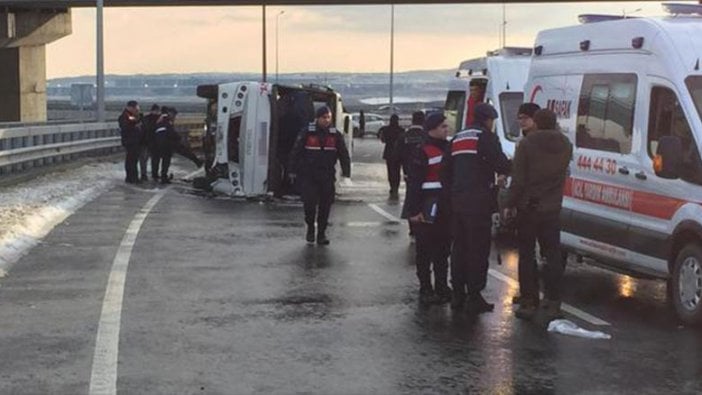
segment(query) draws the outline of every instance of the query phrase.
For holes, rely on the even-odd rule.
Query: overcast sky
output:
[[[105,73],[134,74],[200,72],[260,72],[262,67],[261,46],[262,40],[261,7],[162,7],[158,8],[105,8]],[[267,7],[268,21],[268,73],[275,72],[275,29],[278,12],[285,11],[279,18],[279,67],[281,73],[309,71],[384,72],[389,69],[390,27],[390,6],[332,6]],[[465,5],[395,5],[395,71],[455,68],[462,60],[484,55],[487,50],[498,48],[502,11],[502,5],[469,4]],[[561,4],[515,4],[506,6],[507,28],[507,46],[532,46],[538,30],[576,24],[578,15],[585,13],[630,13],[641,16],[663,15],[660,2],[589,2]],[[47,78],[95,74],[95,13],[94,9],[73,9],[73,34],[49,45],[47,49]]]

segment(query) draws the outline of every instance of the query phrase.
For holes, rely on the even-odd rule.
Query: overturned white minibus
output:
[[[265,195],[281,196],[293,191],[286,179],[288,158],[298,133],[312,121],[317,108],[324,106],[331,108],[335,127],[344,133],[350,153],[352,149],[352,138],[349,132],[349,117],[344,112],[341,96],[330,88],[315,85],[305,86],[292,86],[253,82],[235,82],[216,85],[202,85],[197,87],[197,95],[208,100],[206,125],[203,137],[203,149],[205,153],[207,175],[206,186],[223,195],[249,197]]]

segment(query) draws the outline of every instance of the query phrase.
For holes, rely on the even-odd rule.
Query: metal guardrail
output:
[[[108,155],[121,150],[119,132],[116,121],[105,123],[92,123],[30,126],[14,128],[0,129],[0,175],[18,173],[33,168],[68,162],[89,155]]]
[[[45,124],[12,128],[0,128],[0,176],[19,173],[33,168],[49,166],[72,161],[87,156],[111,155],[122,150],[118,126],[116,122],[94,123],[75,124]],[[197,130],[201,130],[203,123],[188,119],[185,123],[176,122],[176,129],[181,135],[185,133],[188,143],[192,144]]]

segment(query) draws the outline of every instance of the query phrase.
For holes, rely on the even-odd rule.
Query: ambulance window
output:
[[[464,112],[466,97],[464,91],[449,91],[445,104],[445,115],[449,126],[453,132],[460,130],[462,125],[461,124]]]
[[[691,76],[686,79],[686,83],[689,90],[698,113],[698,117],[702,117],[702,76]]]
[[[523,101],[523,92],[504,92],[499,95],[501,113],[499,118],[501,118],[505,136],[508,140],[515,141],[520,137],[521,132],[517,117],[518,110]]]
[[[652,88],[649,116],[648,133],[648,152],[650,157],[656,155],[659,139],[664,136],[674,136],[679,137],[682,144],[683,170],[682,179],[692,182],[702,183],[702,171],[700,167],[700,157],[689,123],[674,91],[668,88],[658,86]]]
[[[584,76],[578,111],[576,141],[576,147],[627,154],[631,152],[633,125],[633,118],[635,102],[637,78],[635,74],[593,74]]]

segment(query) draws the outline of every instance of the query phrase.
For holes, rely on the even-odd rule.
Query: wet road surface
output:
[[[592,340],[547,333],[542,325],[514,319],[511,298],[516,292],[516,253],[508,246],[502,246],[503,265],[492,264],[485,297],[497,303],[495,312],[475,318],[444,306],[423,307],[418,304],[413,247],[409,242],[405,223],[396,221],[401,207],[388,201],[379,141],[371,138],[356,141],[353,185],[344,187],[332,211],[329,247],[305,246],[301,204],[294,202],[259,203],[201,196],[181,182],[165,190],[149,191],[125,186],[112,189],[67,219],[0,280],[0,393],[97,393],[114,373],[117,393],[170,394],[315,393],[325,394],[464,393],[534,394],[555,393],[702,393],[702,331],[681,327],[666,303],[664,282],[636,279],[570,260],[565,277],[566,301],[577,313],[567,317],[584,328],[605,331],[614,337],[610,340]],[[117,284],[112,276],[123,275],[123,297],[115,310],[106,309],[105,291]],[[96,353],[110,336],[115,338],[114,350]],[[109,361],[96,370],[96,360]],[[593,318],[610,325],[594,325]],[[117,334],[105,330],[116,326]]]

